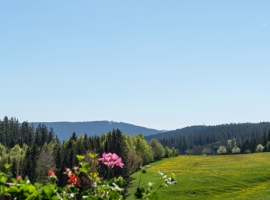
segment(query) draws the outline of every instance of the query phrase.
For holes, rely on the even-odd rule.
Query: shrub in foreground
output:
[[[77,159],[79,160],[79,166],[75,166],[71,169],[67,168],[64,173],[68,178],[66,187],[57,187],[57,178],[53,170],[48,170],[48,179],[46,184],[35,183],[31,184],[27,177],[23,180],[21,176],[15,178],[11,178],[11,173],[0,172],[0,196],[8,196],[12,199],[23,200],[21,199],[34,200],[66,200],[70,199],[77,200],[83,199],[88,200],[117,199],[123,199],[123,193],[125,185],[125,180],[121,177],[113,177],[112,179],[106,180],[104,178],[100,177],[96,169],[97,160],[108,167],[108,171],[116,167],[123,168],[122,158],[113,153],[103,153],[102,157],[98,159],[95,153],[88,154],[92,158],[92,162],[83,162],[85,156],[77,155]],[[153,187],[153,183],[148,183],[147,187],[141,187],[140,184],[143,173],[146,173],[146,167],[141,167],[141,174],[138,187],[134,197],[137,199],[158,199],[157,190],[162,187],[177,183],[174,177],[168,177],[159,171],[164,180],[160,186],[154,190]],[[5,167],[7,170],[12,166],[6,163]],[[82,182],[88,183],[83,185]]]

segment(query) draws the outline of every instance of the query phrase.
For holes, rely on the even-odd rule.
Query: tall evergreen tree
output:
[[[38,146],[35,144],[33,146],[28,148],[27,150],[23,164],[23,176],[28,176],[28,177],[31,182],[35,182],[36,178],[36,175],[37,161],[39,157],[39,153],[40,153]]]

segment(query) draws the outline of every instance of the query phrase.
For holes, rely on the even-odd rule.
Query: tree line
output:
[[[242,144],[239,144],[239,147],[241,151],[241,153],[254,153],[258,151],[258,145],[261,145],[262,147],[262,151],[266,152],[270,152],[270,130],[267,132],[266,130],[263,134],[263,135],[250,139],[245,140]]]
[[[105,178],[109,178],[122,175],[129,182],[129,176],[140,168],[140,166],[148,164],[151,162],[167,157],[178,156],[179,150],[175,148],[164,147],[158,140],[154,139],[148,142],[144,138],[141,134],[131,136],[124,134],[118,129],[109,132],[100,136],[92,136],[90,137],[86,134],[78,136],[75,131],[67,141],[60,141],[52,129],[48,129],[45,125],[40,124],[36,128],[27,122],[19,123],[16,118],[11,118],[5,117],[0,122],[0,171],[5,163],[12,163],[11,173],[15,176],[22,175],[23,177],[27,176],[31,182],[42,182],[46,181],[48,170],[54,170],[58,178],[60,186],[65,186],[68,177],[63,174],[66,168],[71,168],[79,165],[75,155],[85,155],[85,160],[91,162],[91,158],[88,153],[97,153],[100,158],[103,152],[110,152],[115,153],[121,157],[125,165],[124,168],[115,168],[109,171],[104,165],[97,165],[99,174]]]

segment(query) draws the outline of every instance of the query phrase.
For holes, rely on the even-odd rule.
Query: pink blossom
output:
[[[114,153],[113,152],[112,156],[111,156],[113,160],[115,160],[119,159],[118,155]]]
[[[124,166],[124,164],[122,162],[122,158],[117,155],[118,154],[112,153],[105,153],[105,151],[102,155],[102,157],[97,160],[101,161],[104,165],[106,165],[111,168],[114,168],[114,166],[119,166],[121,168],[125,167]]]
[[[67,171],[63,174],[67,174],[69,177],[72,173],[73,172],[69,169],[71,168],[65,168],[66,170]]]

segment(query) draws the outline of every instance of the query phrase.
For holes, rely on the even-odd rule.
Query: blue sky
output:
[[[270,121],[270,11],[270,2],[245,0],[231,1],[119,1],[57,1],[0,1],[0,81],[1,89],[0,112],[2,116],[15,117],[22,121],[44,122],[59,121],[85,121],[108,120],[125,122],[152,128],[169,130],[192,125],[213,125],[227,123]]]

